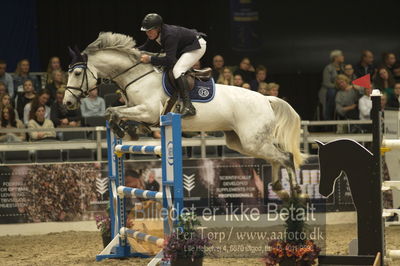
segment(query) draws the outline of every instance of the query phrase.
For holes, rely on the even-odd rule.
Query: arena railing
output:
[[[102,157],[102,149],[106,148],[106,142],[102,135],[104,135],[105,127],[77,127],[65,128],[43,129],[0,129],[0,134],[11,133],[21,133],[53,131],[57,133],[62,132],[92,132],[95,138],[89,139],[70,140],[66,141],[62,140],[38,141],[28,141],[20,142],[0,143],[0,152],[7,151],[24,151],[28,150],[32,151],[43,150],[59,150],[88,149],[95,150],[97,153],[96,161],[103,161],[107,159]],[[301,139],[303,147],[303,152],[310,153],[310,144],[314,143],[315,139],[326,142],[339,138],[348,138],[353,139],[359,142],[372,142],[372,135],[369,133],[359,133],[339,134],[331,132],[310,132],[310,127],[318,127],[343,125],[347,126],[356,125],[370,125],[372,122],[368,120],[364,121],[360,120],[352,120],[336,121],[302,121],[302,132]],[[183,138],[182,146],[187,147],[200,147],[200,154],[201,158],[206,158],[206,146],[226,146],[225,137],[217,137],[209,136],[204,132],[200,132],[198,136],[194,136],[190,138]],[[140,143],[144,145],[158,145],[159,140],[150,138],[140,139]],[[133,145],[138,143],[135,141],[126,141],[125,143]]]

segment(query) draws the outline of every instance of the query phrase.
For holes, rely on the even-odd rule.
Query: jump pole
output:
[[[384,222],[382,216],[383,211],[382,198],[382,178],[383,174],[382,161],[381,151],[382,137],[382,131],[383,127],[382,122],[381,98],[381,94],[379,90],[373,90],[371,97],[372,103],[371,118],[373,122],[372,125],[372,146],[371,151],[373,155],[373,164],[371,176],[372,176],[372,180],[368,181],[370,186],[374,187],[374,193],[371,197],[374,201],[378,201],[380,203],[373,205],[380,209],[375,210],[381,214],[375,215],[371,225],[371,229],[381,236],[377,239],[377,243],[375,243],[377,251],[381,253],[380,260],[381,265],[384,265],[384,254],[385,249],[384,230]]]
[[[161,139],[161,146],[129,145],[122,145],[122,139],[116,137],[110,129],[107,121],[108,172],[109,176],[110,210],[111,228],[111,241],[108,245],[100,254],[95,257],[97,261],[109,258],[149,257],[149,255],[133,251],[127,239],[129,237],[155,244],[161,248],[164,239],[126,228],[126,197],[134,197],[145,198],[162,201],[163,210],[174,211],[177,216],[181,214],[183,206],[183,188],[182,169],[181,118],[179,114],[169,113],[160,117]],[[144,154],[156,154],[162,156],[162,192],[158,192],[125,187],[123,153]],[[174,225],[170,223],[168,217],[163,217],[164,236],[171,235]],[[156,265],[163,257],[162,250],[148,265]]]
[[[383,139],[382,134],[384,129],[382,121],[383,121],[383,117],[381,107],[381,91],[374,89],[371,95],[372,105],[371,118],[373,122],[373,128],[372,126],[373,134],[373,142],[372,151],[374,155],[375,159],[374,174],[379,175],[373,179],[381,181],[379,182],[380,188],[379,199],[382,204],[380,204],[382,207],[381,211],[382,213],[382,217],[390,216],[395,214],[400,215],[400,209],[383,209],[382,192],[393,189],[400,189],[400,181],[383,181],[382,154],[389,151],[393,149],[400,149],[400,140],[396,139]],[[384,226],[385,224],[382,219],[380,224],[377,224],[378,228],[373,230],[382,230],[382,243],[378,243],[382,249],[382,254],[383,254],[381,262],[383,266],[383,260],[385,257],[389,259],[394,258],[400,258],[400,250],[385,250],[384,231]],[[397,217],[400,219],[400,216]]]

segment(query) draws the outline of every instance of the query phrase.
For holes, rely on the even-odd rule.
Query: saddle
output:
[[[194,87],[194,83],[195,79],[206,81],[210,80],[212,76],[212,69],[208,67],[207,68],[199,69],[192,69],[188,70],[185,74],[185,76],[189,84],[190,89],[191,91]],[[178,87],[175,81],[175,79],[173,75],[172,69],[168,70],[168,76],[169,80],[173,86],[177,91]]]
[[[193,89],[195,85],[195,79],[197,79],[203,81],[209,81],[212,77],[212,69],[208,67],[207,68],[196,70],[198,69],[192,69],[188,70],[185,74],[185,76],[188,82],[190,90],[194,90]],[[171,111],[176,103],[178,99],[179,94],[178,90],[178,86],[175,81],[175,79],[173,75],[172,69],[171,69],[169,70],[168,71],[168,78],[171,84],[174,88],[174,93],[173,93],[168,101],[166,106],[162,113],[164,115]]]

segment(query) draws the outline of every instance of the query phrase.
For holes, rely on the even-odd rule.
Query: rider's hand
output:
[[[141,57],[140,61],[143,63],[149,63],[151,59],[151,57],[150,56],[146,54],[142,54]]]

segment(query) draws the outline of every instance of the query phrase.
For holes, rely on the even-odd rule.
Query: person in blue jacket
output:
[[[185,74],[204,54],[206,50],[206,42],[203,38],[205,34],[193,29],[188,29],[180,26],[164,24],[161,15],[152,13],[145,16],[142,22],[141,30],[146,32],[148,38],[144,44],[137,49],[155,53],[164,52],[165,56],[152,56],[145,54],[141,54],[141,62],[171,68],[183,101],[182,116],[192,116],[196,114],[196,110],[192,104],[189,95],[189,85],[187,80]]]

